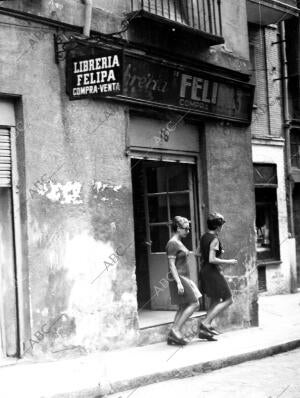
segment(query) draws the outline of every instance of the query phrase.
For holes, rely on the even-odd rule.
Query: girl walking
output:
[[[166,253],[168,258],[169,272],[169,285],[172,304],[178,305],[178,310],[175,316],[174,322],[169,334],[167,342],[170,344],[185,345],[190,341],[183,337],[181,330],[183,326],[188,319],[199,306],[199,300],[201,294],[194,282],[190,278],[188,263],[189,250],[184,245],[181,240],[189,234],[190,228],[189,222],[185,217],[175,216],[172,227],[174,232],[174,234],[168,242],[166,246]],[[207,332],[203,332],[207,336],[211,336]]]
[[[233,303],[231,291],[226,280],[221,272],[221,264],[237,264],[237,260],[233,259],[220,259],[223,252],[222,245],[219,239],[219,235],[225,222],[224,217],[218,213],[212,213],[208,215],[207,223],[208,231],[201,238],[200,244],[201,250],[201,258],[202,262],[200,274],[201,289],[201,293],[207,295],[210,299],[210,305],[205,319],[200,326],[200,332],[209,332],[215,335],[219,334],[212,326],[212,322],[216,316],[217,316]]]

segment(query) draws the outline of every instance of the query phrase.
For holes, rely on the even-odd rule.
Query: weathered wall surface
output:
[[[228,327],[257,325],[257,278],[255,248],[255,216],[253,183],[252,162],[250,149],[250,135],[244,128],[220,126],[206,123],[206,147],[208,190],[208,206],[210,211],[217,211],[224,215],[227,222],[224,226],[220,238],[225,248],[224,258],[237,258],[238,264],[234,266],[224,266],[224,271],[234,296],[234,305],[223,316],[221,323]]]
[[[65,64],[54,64],[53,29],[7,17],[2,20],[8,24],[0,28],[0,80],[1,94],[16,95],[19,100],[17,127],[18,150],[22,155],[21,173],[23,177],[20,188],[23,199],[21,204],[22,220],[26,228],[25,236],[27,272],[24,276],[24,289],[29,291],[24,307],[31,325],[25,329],[24,349],[29,353],[49,355],[60,350],[86,352],[136,343],[138,338],[136,290],[133,235],[132,194],[130,164],[124,153],[126,132],[128,121],[124,106],[105,101],[85,100],[70,102],[65,93]],[[239,258],[238,267],[227,267],[225,271],[236,297],[235,305],[230,309],[230,321],[223,319],[225,325],[244,326],[257,323],[256,279],[254,241],[254,199],[252,185],[251,149],[249,138],[244,129],[236,127],[225,128],[215,123],[208,123],[206,129],[209,208],[223,212],[228,221],[225,231],[226,256]],[[248,49],[246,33],[241,36],[240,26],[246,26],[245,2],[233,1],[224,4],[223,25],[226,44],[199,54],[202,60],[236,70],[247,71]],[[81,1],[62,0],[37,2],[12,0],[8,6],[65,22],[83,26],[84,7]],[[110,32],[120,29],[121,2],[96,3],[93,15],[93,29]],[[11,25],[24,23],[25,27]]]
[[[124,154],[126,121],[124,107],[102,101],[83,100],[71,103],[65,93],[65,65],[56,66],[53,59],[53,31],[46,29],[40,31],[12,26],[6,26],[0,30],[1,65],[0,84],[2,93],[21,95],[24,118],[24,129],[21,120],[17,123],[18,145],[24,140],[24,169],[26,184],[22,180],[21,189],[25,198],[21,204],[22,210],[28,217],[28,262],[30,294],[31,328],[26,333],[25,349],[35,353],[41,350],[55,351],[61,347],[77,347],[84,351],[117,346],[134,342],[136,338],[136,306],[135,273],[133,253],[133,224],[130,164]],[[30,342],[29,336],[47,331],[47,336],[39,344]],[[68,317],[59,318],[63,312]],[[9,22],[17,22],[7,18]]]

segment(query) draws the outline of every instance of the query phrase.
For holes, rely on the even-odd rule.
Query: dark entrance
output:
[[[134,210],[136,259],[137,297],[139,308],[158,310],[174,309],[170,302],[169,289],[165,282],[167,278],[168,268],[165,252],[165,245],[172,235],[171,223],[174,216],[180,215],[191,220],[191,233],[184,243],[191,252],[189,263],[192,278],[197,282],[197,262],[195,254],[199,235],[199,225],[197,217],[196,206],[197,201],[195,185],[195,165],[172,162],[133,160],[132,165],[133,196]]]

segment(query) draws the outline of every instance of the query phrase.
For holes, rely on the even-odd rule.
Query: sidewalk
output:
[[[225,333],[219,336],[217,342],[209,342],[196,339],[191,343],[183,348],[168,345],[162,343],[141,347],[137,347],[78,358],[45,363],[19,363],[15,365],[0,368],[0,396],[6,398],[76,398],[99,398],[105,394],[110,394],[137,388],[143,385],[178,377],[186,377],[255,359],[261,358],[300,347],[300,294],[284,295],[260,298],[260,327],[252,328]]]

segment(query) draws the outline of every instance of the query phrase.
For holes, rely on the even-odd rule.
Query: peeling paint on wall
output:
[[[76,182],[69,181],[64,184],[59,183],[55,183],[50,181],[46,183],[39,183],[34,190],[34,192],[41,196],[48,198],[51,202],[58,202],[62,204],[82,204],[83,202],[80,197],[82,186],[81,182]]]
[[[111,190],[115,191],[113,192],[118,192],[122,187],[122,185],[114,185],[106,184],[100,181],[94,181],[93,184],[93,186],[97,193],[105,191],[106,189]]]

